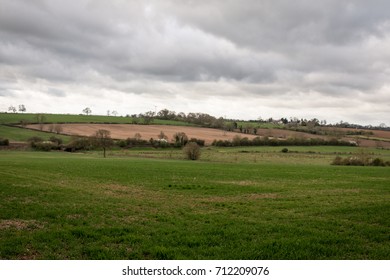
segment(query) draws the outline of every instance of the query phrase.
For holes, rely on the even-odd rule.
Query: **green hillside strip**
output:
[[[44,132],[33,130],[17,127],[13,127],[4,125],[0,125],[0,138],[4,138],[10,140],[8,141],[24,142],[28,140],[29,138],[37,136],[37,137],[41,137],[42,139],[47,140],[51,137],[54,136],[63,139],[64,142],[68,142],[71,138],[69,136],[59,135],[54,133]]]
[[[129,117],[102,116],[92,115],[81,115],[59,114],[43,114],[44,118],[44,123],[101,123],[124,124],[129,124],[133,123],[133,118]],[[38,123],[37,114],[4,113],[0,113],[0,124],[19,124],[22,122],[29,124],[34,123]],[[170,120],[165,120],[155,119],[151,124],[167,125],[192,126],[194,125],[185,122]],[[142,119],[137,121],[142,124]]]
[[[2,152],[0,158],[0,259],[254,259],[388,259],[390,252],[389,230],[390,224],[389,168],[367,167],[345,167],[307,164],[295,165],[281,162],[265,164],[217,163],[137,158],[103,158],[97,154],[40,153]]]
[[[130,123],[132,118],[126,118],[106,116],[95,116],[77,115],[55,114],[44,114],[44,123],[92,123],[96,122],[101,123],[107,122],[108,123]],[[0,123],[5,124],[18,124],[22,121],[29,123],[36,123],[38,122],[37,118],[37,114],[30,114],[28,113],[24,114],[0,113]]]

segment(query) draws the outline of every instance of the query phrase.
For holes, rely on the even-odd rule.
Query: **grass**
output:
[[[269,161],[247,162],[243,160],[235,162],[234,157],[249,154],[219,149],[204,149],[205,153],[223,154],[225,158],[206,159],[199,161],[180,161],[180,151],[158,150],[161,158],[139,158],[140,154],[151,150],[139,149],[132,154],[122,154],[118,151],[112,153],[110,158],[102,159],[100,153],[80,154],[0,151],[0,259],[388,259],[390,252],[389,228],[390,224],[390,174],[388,168],[331,166],[324,157],[314,161],[304,160],[294,164],[288,153],[266,151]]]
[[[125,124],[130,124],[133,122],[133,118],[129,117],[102,116],[92,115],[82,115],[60,114],[44,114],[45,118],[44,122],[47,123],[102,123]],[[27,123],[37,123],[37,114],[33,114],[27,113],[23,114],[17,113],[0,113],[0,124],[20,124],[21,120]],[[162,120],[156,119],[150,124],[169,125],[177,125],[194,126],[185,122],[169,120]]]
[[[63,139],[64,142],[69,142],[71,138],[70,136],[61,135],[53,133],[37,131],[18,127],[13,127],[2,125],[0,125],[0,138],[5,138],[10,140],[11,141],[25,142],[30,138],[35,136],[40,137],[45,140],[48,140],[50,137],[55,136],[55,137]]]

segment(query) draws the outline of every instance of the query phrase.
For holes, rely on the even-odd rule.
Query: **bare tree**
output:
[[[110,131],[102,129],[99,129],[95,134],[93,138],[94,138],[95,141],[97,146],[103,148],[103,153],[105,159],[106,156],[106,149],[112,146],[113,142],[113,141],[111,138]]]
[[[9,105],[8,111],[10,111],[14,113],[16,113],[17,110],[15,106],[11,105],[10,107]]]
[[[134,137],[138,143],[141,139],[142,137],[142,135],[140,133],[135,133]]]
[[[158,136],[158,139],[163,139],[167,140],[168,139],[168,135],[167,137],[166,135],[162,130]]]
[[[58,134],[60,134],[63,130],[63,128],[61,124],[55,124],[53,128],[53,131]]]
[[[42,131],[44,127],[44,123],[46,120],[46,116],[43,114],[36,114],[35,116],[38,124],[39,124],[40,131],[41,129]]]

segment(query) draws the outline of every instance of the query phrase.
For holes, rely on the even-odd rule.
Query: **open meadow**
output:
[[[15,151],[0,151],[0,259],[388,259],[390,255],[390,167],[335,166],[330,164],[336,154],[374,153],[389,161],[389,150],[365,149],[354,147],[289,147],[289,153],[280,153],[281,147],[258,147],[214,148],[202,148],[202,158],[197,161],[184,160],[180,150],[143,148],[110,151],[107,158],[102,158],[101,152],[78,153]]]

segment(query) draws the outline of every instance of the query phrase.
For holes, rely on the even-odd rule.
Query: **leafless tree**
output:
[[[113,141],[111,138],[110,131],[102,129],[100,129],[95,133],[94,137],[93,137],[97,146],[103,148],[103,153],[105,159],[106,156],[106,149],[107,149],[112,146],[113,142]]]

